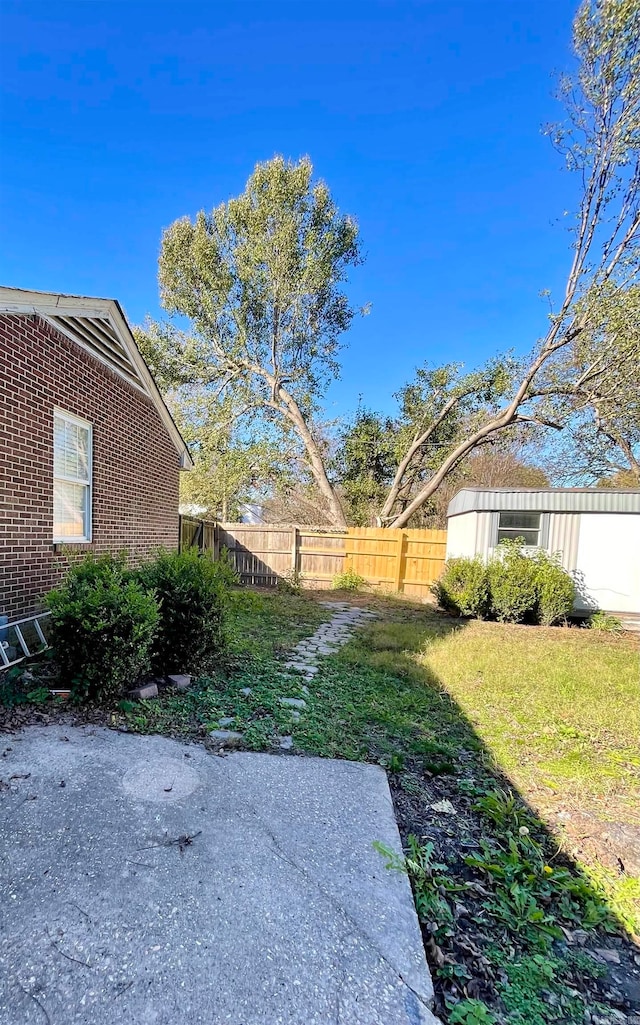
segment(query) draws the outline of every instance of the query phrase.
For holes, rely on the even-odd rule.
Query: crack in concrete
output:
[[[365,942],[367,947],[380,959],[401,982],[427,1012],[433,1016],[432,1008],[422,995],[409,983],[402,973],[386,956],[371,937],[366,933],[362,927],[331,893],[324,888],[302,865],[298,864],[284,848],[281,839],[263,819],[253,804],[251,808],[264,833],[271,839],[273,845],[272,849],[278,857],[297,871],[302,877],[309,884],[342,915],[356,935]],[[439,1025],[438,1019],[434,1018],[434,1025]]]

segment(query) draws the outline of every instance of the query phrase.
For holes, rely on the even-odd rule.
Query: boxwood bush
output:
[[[550,554],[539,550],[534,557],[536,568],[537,598],[536,618],[538,622],[544,625],[552,625],[566,619],[571,613],[576,595],[576,588],[573,578],[560,564],[558,553]]]
[[[534,559],[524,554],[521,543],[517,540],[501,542],[495,554],[488,564],[488,575],[492,612],[498,620],[516,623],[534,619],[538,598],[537,567]]]
[[[62,585],[47,594],[46,603],[51,613],[51,643],[54,649],[62,687],[69,687],[75,699],[104,702],[117,698],[150,670],[152,649],[159,624],[159,608],[153,591],[131,578],[126,568],[124,555],[114,556],[105,554],[97,557],[90,555],[72,564]]]
[[[450,559],[447,563],[443,575],[431,588],[440,606],[448,613],[482,618],[489,615],[506,622],[529,622],[550,625],[564,620],[572,611],[576,591],[573,577],[560,566],[558,555],[539,550],[527,554],[521,542],[517,540],[502,542],[486,566],[479,557]]]
[[[215,562],[205,553],[201,555],[195,547],[180,552],[160,550],[152,561],[142,564],[136,572],[137,579],[144,588],[156,593],[160,607],[160,625],[152,657],[152,670],[159,675],[181,672],[195,673],[211,668],[224,645],[224,617],[231,577],[229,567],[225,562]]]
[[[474,558],[453,558],[446,563],[444,573],[432,587],[432,591],[439,605],[450,614],[483,618],[487,613],[490,607],[487,567],[479,556]]]

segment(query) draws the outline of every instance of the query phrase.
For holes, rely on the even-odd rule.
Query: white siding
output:
[[[486,561],[494,543],[497,530],[497,513],[484,511],[477,514],[476,545],[475,551]]]
[[[578,602],[578,607],[596,606],[609,611],[640,613],[640,514],[582,513],[581,518],[577,554],[577,570],[579,582],[586,592],[586,599]]]
[[[473,557],[479,554],[485,561],[492,554],[497,528],[497,514],[489,511],[474,512],[449,517],[447,529],[447,546],[446,555],[447,559],[457,557]]]
[[[476,553],[477,522],[480,514],[476,512],[471,512],[448,518],[446,558],[467,557],[473,557]]]
[[[550,513],[549,518],[549,527],[548,542],[546,546],[547,550],[552,553],[559,552],[562,566],[569,571],[575,570],[577,565],[577,557],[580,522],[581,517],[579,513]]]

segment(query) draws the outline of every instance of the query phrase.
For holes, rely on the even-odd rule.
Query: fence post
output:
[[[347,536],[344,541],[343,560],[343,573],[347,573],[351,571],[353,566],[353,558],[356,532],[358,528],[348,527],[347,530]]]
[[[220,557],[219,525],[218,522],[214,522],[213,536],[214,540],[213,547],[213,557],[214,561],[219,561]]]
[[[399,530],[398,547],[394,571],[394,589],[399,592],[403,590],[403,565],[405,541],[405,534],[404,530]]]
[[[291,561],[291,571],[294,578],[297,571],[298,563],[299,530],[296,526],[292,526],[292,538]]]

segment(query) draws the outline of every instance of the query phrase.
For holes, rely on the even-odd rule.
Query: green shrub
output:
[[[197,549],[190,548],[180,552],[161,550],[154,559],[139,567],[137,577],[141,584],[156,593],[160,606],[160,626],[152,658],[152,669],[159,675],[181,672],[197,673],[211,667],[224,645],[224,613],[227,600],[230,576],[226,564],[215,562],[206,554],[200,555]]]
[[[538,600],[538,570],[536,560],[523,553],[521,543],[517,539],[501,542],[494,556],[488,563],[488,577],[492,611],[500,621],[521,623],[526,619],[535,620]]]
[[[576,594],[576,589],[572,576],[559,564],[559,555],[538,551],[533,558],[536,566],[537,600],[537,621],[544,625],[552,625],[565,619],[571,614]]]
[[[278,578],[276,585],[277,590],[282,594],[299,595],[302,593],[303,585],[303,577],[298,569],[292,570]]]
[[[218,578],[227,589],[240,584],[240,578],[238,573],[235,568],[231,554],[228,548],[221,546],[219,552],[218,558],[215,564]]]
[[[333,577],[332,585],[333,589],[338,590],[356,591],[360,590],[366,585],[366,581],[363,577],[351,570],[346,571]]]
[[[623,624],[621,620],[613,614],[598,610],[590,617],[589,624],[589,628],[594,630],[619,634],[623,632]]]
[[[489,609],[489,591],[487,569],[480,556],[473,558],[452,558],[446,564],[443,574],[431,589],[439,605],[447,612],[457,615],[484,617]]]
[[[444,573],[431,589],[441,607],[451,614],[471,616],[482,618],[490,613],[500,620],[510,622],[538,622],[547,626],[565,619],[572,611],[576,590],[572,576],[560,566],[559,557],[539,550],[527,555],[520,540],[502,542],[486,567],[480,557],[451,559],[446,564]]]
[[[72,564],[62,585],[47,595],[46,602],[51,614],[51,638],[62,683],[69,687],[76,699],[103,702],[119,697],[125,688],[133,686],[139,678],[149,672],[152,647],[159,623],[158,605],[154,593],[134,580],[126,569],[124,556],[104,555],[97,557],[90,555]]]

